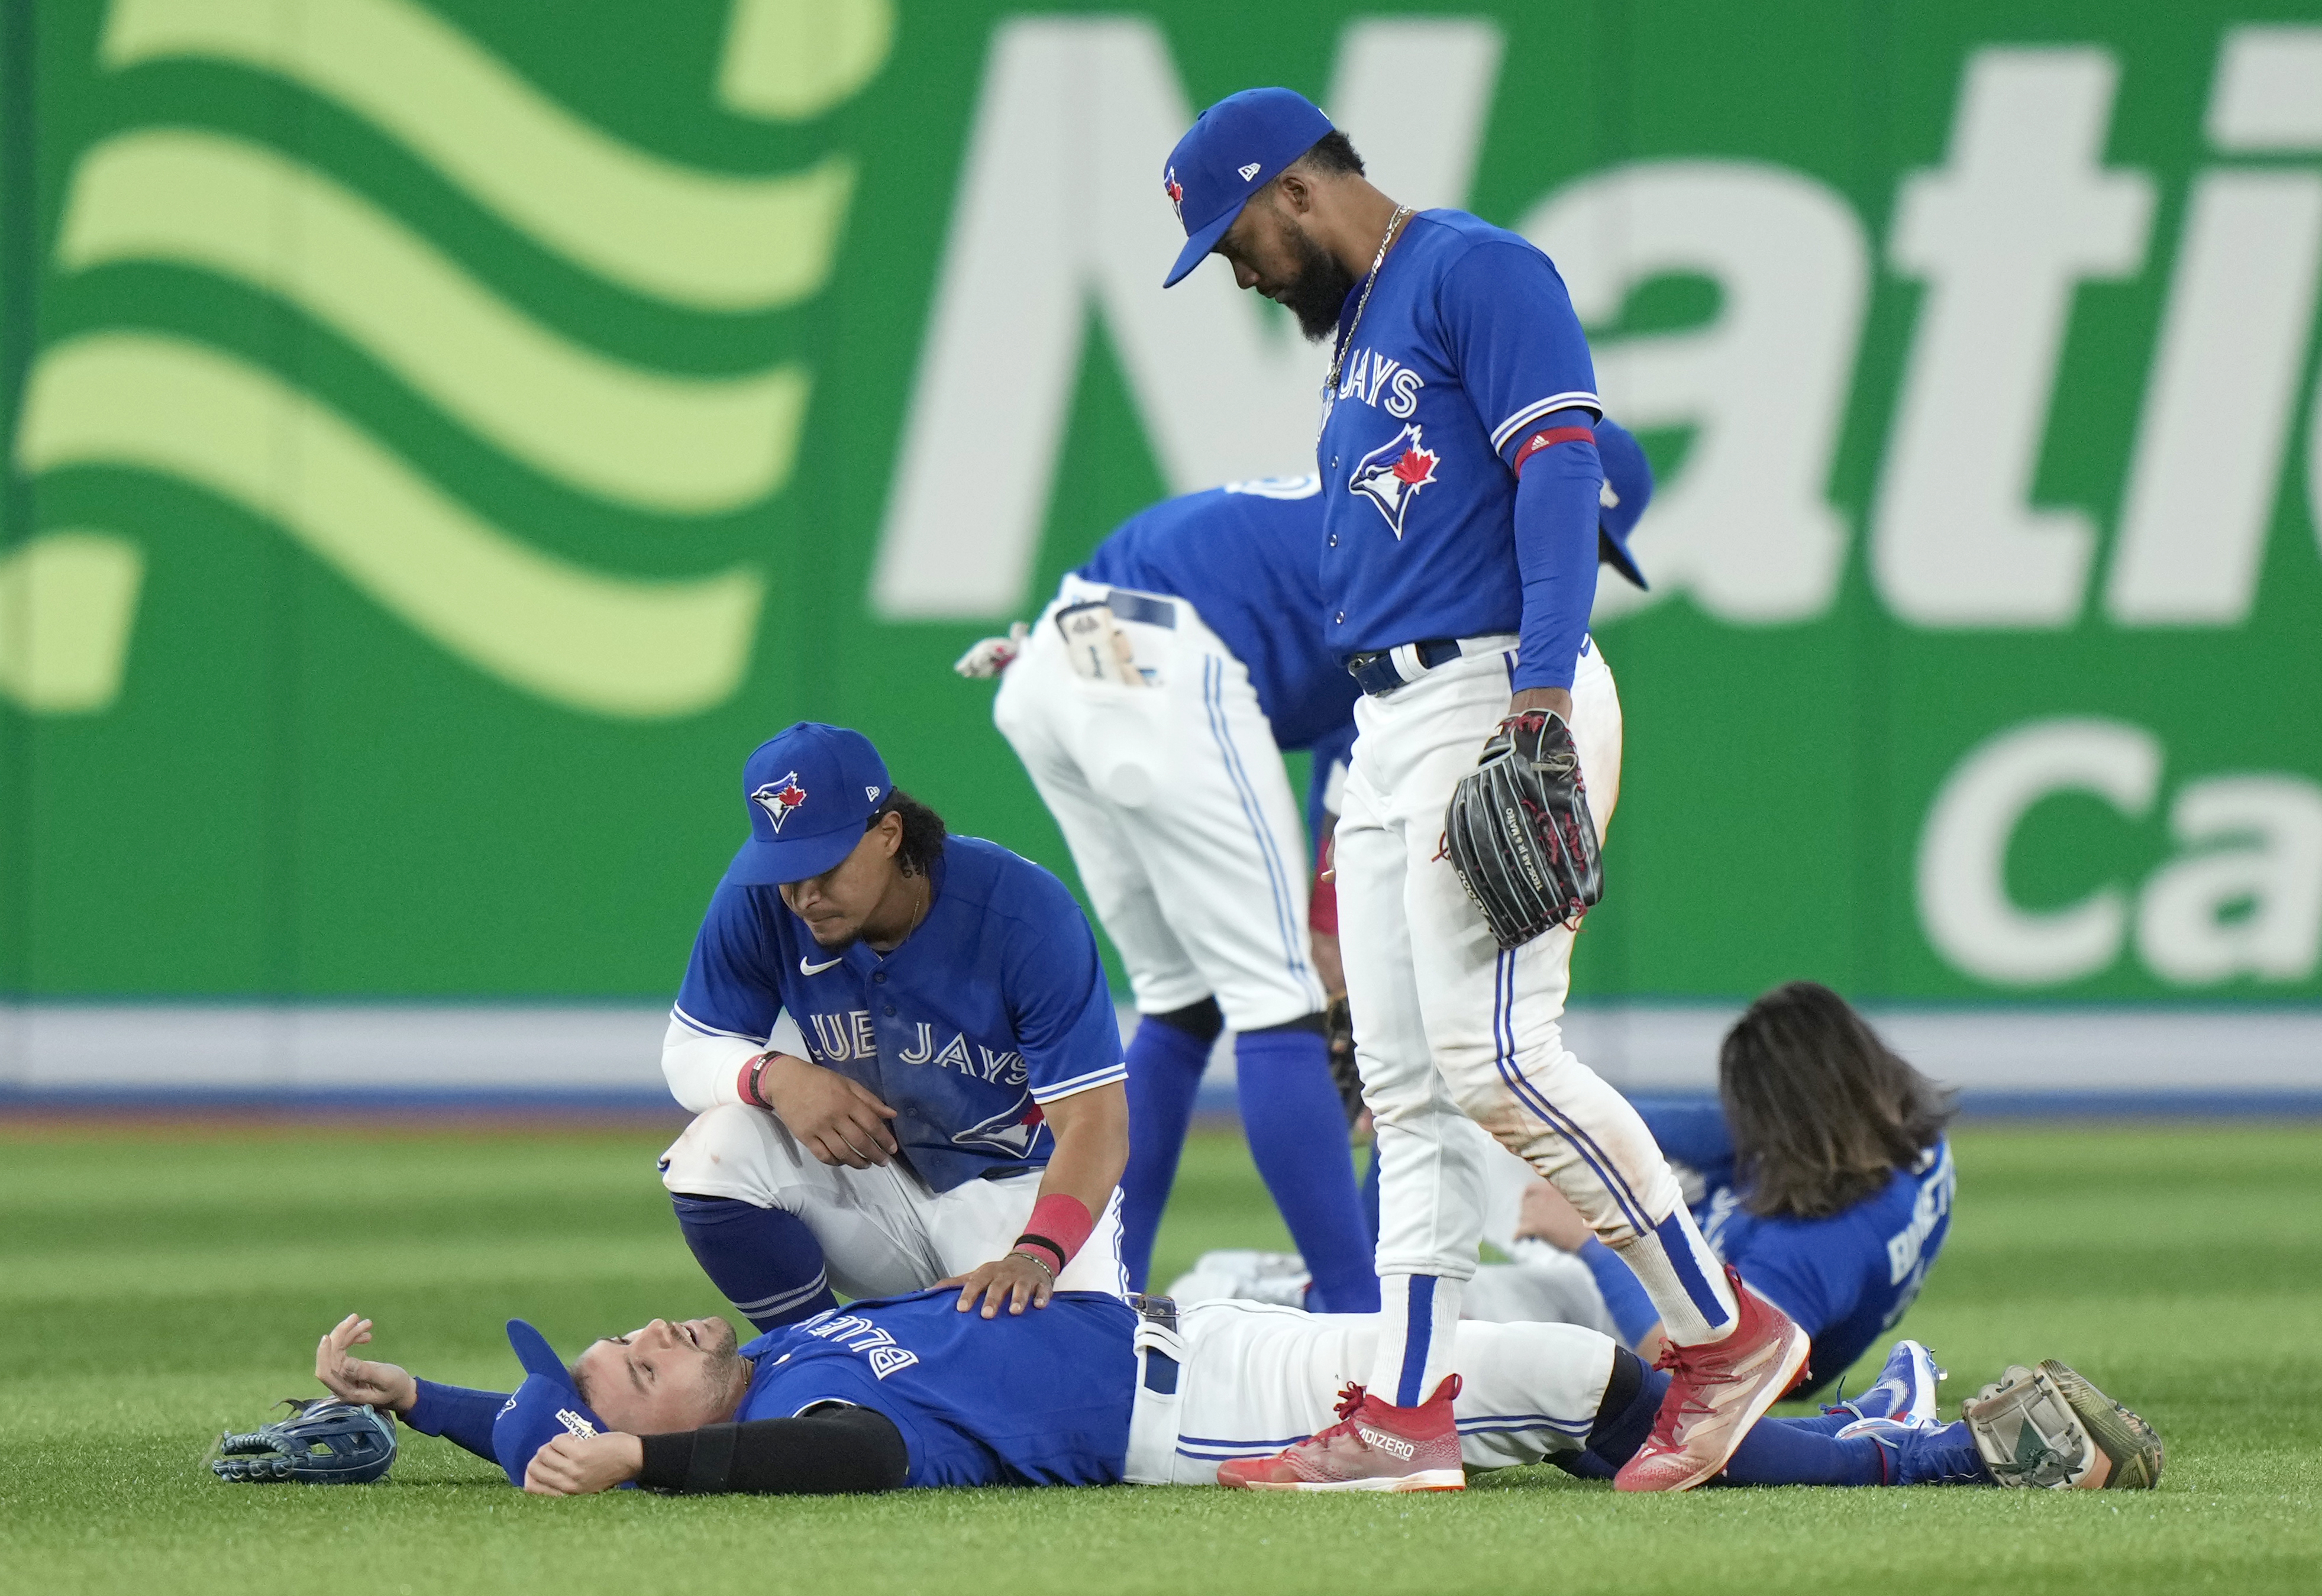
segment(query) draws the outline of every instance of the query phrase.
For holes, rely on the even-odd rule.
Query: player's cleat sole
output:
[[[2151,1426],[2137,1414],[2110,1399],[2066,1363],[2051,1358],[2039,1365],[2086,1429],[2102,1461],[2092,1461],[2088,1475],[2076,1482],[2082,1489],[2154,1489],[2163,1464],[2164,1445]]]
[[[1725,1341],[1696,1346],[1667,1348],[1661,1363],[1674,1373],[1651,1435],[1614,1475],[1615,1490],[1632,1492],[1680,1491],[1691,1489],[1720,1473],[1751,1427],[1796,1381],[1809,1357],[1810,1339],[1786,1314],[1751,1290],[1729,1265],[1726,1274],[1741,1310],[1741,1321]]]
[[[1229,1482],[1221,1467],[1219,1483],[1247,1490],[1293,1491],[1363,1491],[1384,1492],[1448,1491],[1464,1491],[1466,1483],[1464,1470],[1431,1470],[1394,1477],[1320,1482],[1249,1479]]]

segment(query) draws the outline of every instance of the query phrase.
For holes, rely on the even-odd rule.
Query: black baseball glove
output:
[[[1350,1130],[1365,1108],[1357,1059],[1348,999],[1342,994],[1330,1001],[1325,1014],[1325,1034],[1330,1072]]]
[[[1447,809],[1445,842],[1450,861],[1502,948],[1515,948],[1557,926],[1575,926],[1602,895],[1602,871],[1597,836],[1569,727],[1553,712],[1533,711],[1506,718],[1483,749],[1476,770],[1461,780]]]
[[[224,1481],[245,1482],[292,1482],[314,1484],[368,1483],[386,1474],[397,1452],[396,1425],[389,1412],[325,1398],[285,1400],[292,1416],[246,1434],[223,1435],[210,1467]]]

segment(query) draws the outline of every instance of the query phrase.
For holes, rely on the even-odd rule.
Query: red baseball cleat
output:
[[[1218,1482],[1230,1488],[1312,1491],[1404,1491],[1464,1490],[1465,1479],[1453,1409],[1462,1381],[1456,1373],[1445,1378],[1431,1399],[1418,1407],[1400,1407],[1377,1400],[1358,1384],[1342,1390],[1338,1409],[1340,1422],[1270,1458],[1230,1461],[1219,1466]]]
[[[1725,1272],[1739,1307],[1739,1322],[1726,1339],[1712,1344],[1666,1347],[1658,1365],[1674,1373],[1649,1438],[1614,1476],[1616,1489],[1625,1491],[1683,1491],[1722,1471],[1751,1427],[1795,1381],[1807,1360],[1810,1338],[1782,1312],[1750,1290],[1729,1265]]]

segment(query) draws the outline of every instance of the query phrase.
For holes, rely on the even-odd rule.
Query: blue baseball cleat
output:
[[[1855,1400],[1824,1409],[1830,1414],[1852,1413],[1857,1420],[1836,1432],[1839,1439],[1870,1434],[1890,1434],[1933,1427],[1937,1422],[1937,1386],[1946,1374],[1934,1362],[1933,1353],[1920,1342],[1906,1339],[1895,1344],[1877,1382]]]

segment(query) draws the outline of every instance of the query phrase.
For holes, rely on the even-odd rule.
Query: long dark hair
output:
[[[1870,1026],[1834,990],[1801,980],[1775,989],[1755,1001],[1724,1037],[1720,1054],[1720,1093],[1736,1150],[1736,1175],[1745,1208],[1759,1215],[1820,1218],[1838,1212],[1884,1188],[1896,1170],[1910,1167],[1955,1114],[1955,1094],[1943,1090],[1886,1046]]]

